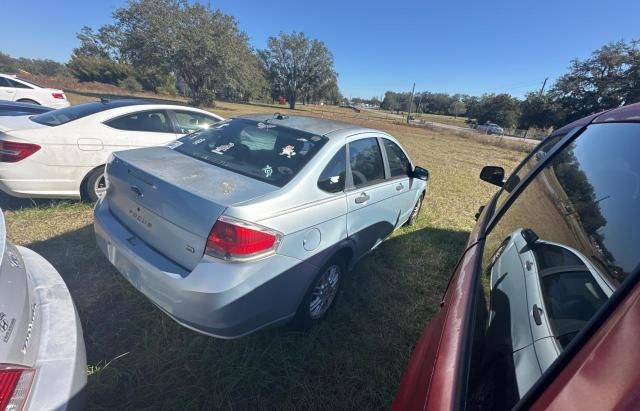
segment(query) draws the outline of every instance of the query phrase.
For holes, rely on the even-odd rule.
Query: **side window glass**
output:
[[[411,164],[409,160],[405,154],[399,146],[393,142],[387,139],[383,139],[385,151],[386,151],[391,177],[408,176],[411,172]]]
[[[9,84],[9,80],[3,77],[0,77],[0,87],[12,87],[10,83]]]
[[[207,116],[203,114],[186,111],[175,111],[175,115],[180,134],[186,134],[194,132],[200,130],[209,128],[213,124],[217,123],[219,121],[212,117]]]
[[[349,159],[354,186],[358,187],[370,184],[384,179],[384,168],[379,145],[376,138],[367,138],[349,143]]]
[[[139,112],[117,118],[106,122],[107,125],[113,128],[130,131],[159,132],[167,133],[168,132],[172,132],[171,127],[166,114],[164,111],[148,111],[144,112]]]
[[[10,87],[26,89],[32,89],[33,87],[27,85],[20,82],[19,82],[9,79],[6,80],[10,83]]]
[[[474,329],[470,383],[471,403],[484,408],[511,408],[533,385],[602,307],[620,285],[640,264],[637,247],[640,242],[640,164],[637,160],[637,151],[640,147],[640,124],[593,124],[575,140],[556,154],[528,184],[505,212],[486,237],[479,278],[479,295]],[[484,404],[488,397],[501,403]]]
[[[345,147],[342,147],[329,162],[321,174],[318,181],[318,187],[322,190],[331,193],[335,193],[344,191],[346,170],[346,152]]]
[[[551,138],[539,145],[529,158],[523,163],[510,175],[505,183],[504,187],[500,192],[496,201],[495,211],[499,210],[509,196],[509,193],[513,191],[523,178],[524,179],[535,166],[546,157],[548,151],[549,151],[567,134],[561,134]]]

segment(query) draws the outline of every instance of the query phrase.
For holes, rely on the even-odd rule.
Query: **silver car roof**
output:
[[[265,122],[267,120],[272,124],[282,126],[302,131],[313,134],[331,137],[329,134],[333,134],[337,137],[343,137],[346,135],[350,135],[368,132],[376,132],[381,133],[380,131],[359,126],[343,122],[313,117],[301,116],[286,116],[278,117],[272,114],[262,114],[258,115],[252,115],[240,116],[236,118]]]

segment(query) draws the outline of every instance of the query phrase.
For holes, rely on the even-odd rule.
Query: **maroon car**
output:
[[[425,330],[414,350],[393,404],[393,410],[501,410],[510,409],[603,410],[640,408],[640,234],[640,103],[587,117],[559,129],[538,145],[505,181],[503,168],[490,166],[482,170],[481,179],[502,188],[479,213],[478,222],[456,267],[441,302],[441,309]]]

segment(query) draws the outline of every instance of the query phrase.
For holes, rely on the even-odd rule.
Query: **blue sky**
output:
[[[309,36],[323,40],[334,55],[341,91],[348,97],[382,96],[386,90],[409,91],[415,80],[416,90],[454,93],[481,94],[485,92],[507,92],[520,97],[529,90],[538,89],[546,76],[552,81],[566,71],[571,59],[585,57],[607,42],[640,38],[640,0],[609,3],[589,0],[541,0],[524,2],[511,0],[457,1],[414,1],[394,2],[331,0],[316,2],[282,0],[274,2],[251,2],[240,0],[211,0],[210,4],[237,18],[241,27],[249,36],[254,47],[264,48],[267,38],[280,32],[302,31]],[[2,8],[3,21],[0,27],[0,51],[19,57],[38,57],[66,61],[77,44],[75,33],[84,25],[98,27],[111,21],[111,12],[124,4],[126,0],[31,0],[26,2],[5,1]]]

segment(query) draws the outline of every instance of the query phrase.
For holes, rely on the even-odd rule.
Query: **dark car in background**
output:
[[[441,302],[441,308],[429,324],[415,347],[393,404],[395,410],[438,409],[498,410],[511,409],[637,409],[640,392],[640,353],[636,346],[640,335],[640,193],[640,103],[587,117],[557,130],[534,149],[506,180],[503,168],[488,165],[482,170],[481,179],[502,187],[478,215],[478,222],[455,269]]]
[[[17,102],[5,100],[0,100],[0,116],[19,116],[40,114],[48,112],[53,110],[52,108],[35,104],[29,103]]]

